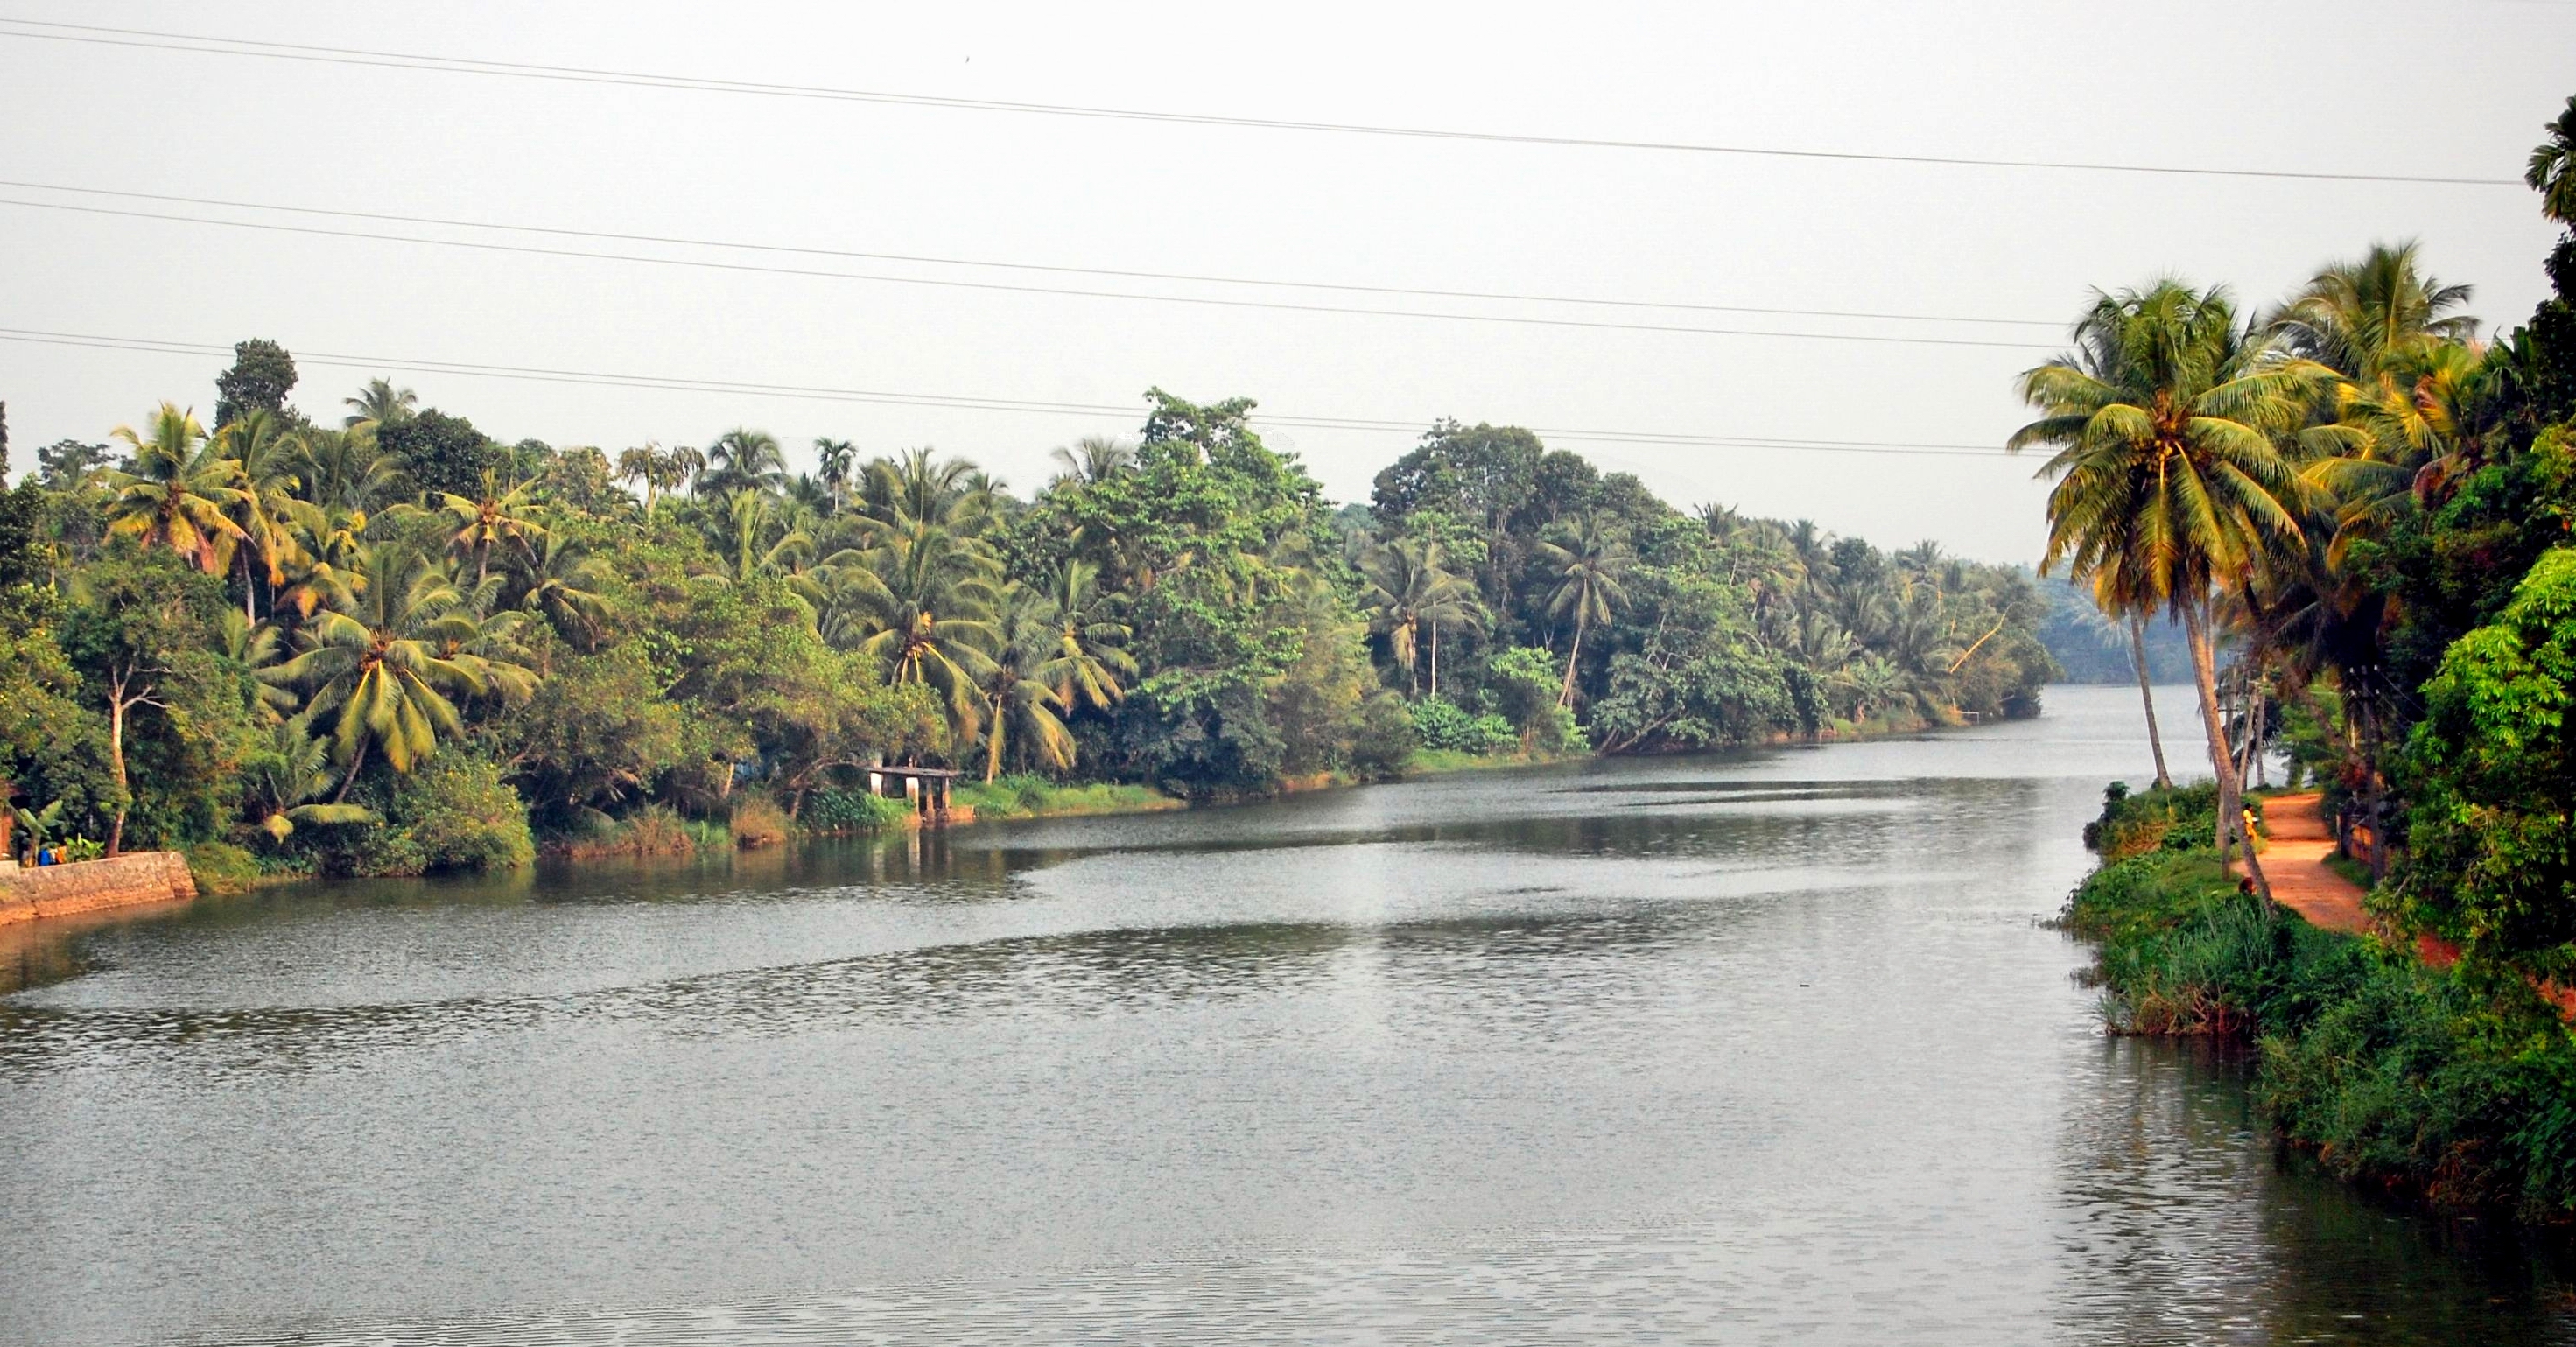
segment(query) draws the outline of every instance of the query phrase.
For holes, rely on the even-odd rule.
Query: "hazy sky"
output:
[[[838,389],[1129,407],[1150,384],[1201,400],[1244,394],[1278,415],[1424,424],[1441,416],[1571,430],[1994,446],[2022,420],[2011,377],[2047,356],[2090,287],[2138,284],[2168,270],[2263,302],[2374,240],[2419,236],[2439,277],[2477,286],[2476,314],[2514,326],[2540,297],[2550,230],[2523,189],[2152,176],[1659,153],[1063,118],[380,69],[0,37],[0,179],[524,225],[994,261],[1400,287],[2027,320],[2032,326],[1779,317],[1298,292],[510,236],[304,217],[308,225],[927,278],[1676,325],[2033,342],[2028,349],[1754,337],[1304,313],[774,275],[284,234],[0,206],[0,326],[198,344],[268,336],[297,351],[385,357],[381,371],[498,437],[570,444],[703,443],[738,422],[775,432],[801,467],[821,434],[876,452],[925,443],[973,457],[1024,490],[1045,478],[1047,449],[1084,433],[1133,430],[1137,420],[497,379],[400,365],[440,361]],[[0,2],[0,17],[796,85],[1275,118],[1904,154],[2510,178],[2576,82],[2576,5],[2495,0],[2452,3],[1410,6],[623,5]],[[1982,559],[2028,560],[2042,532],[2034,462],[1553,439],[1686,505],[1713,499],[1899,545],[1927,537]],[[96,440],[166,397],[210,412],[219,357],[0,343],[16,468],[61,436]],[[1414,431],[1273,427],[1268,442],[1300,453],[1338,499],[1358,499]],[[320,418],[373,370],[307,365],[294,401]],[[292,217],[2,188],[0,197],[265,221]]]

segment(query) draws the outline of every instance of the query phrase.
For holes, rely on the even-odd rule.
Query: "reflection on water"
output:
[[[1231,809],[1001,826],[675,865],[616,863],[482,880],[297,886],[140,919],[0,938],[0,1158],[13,1177],[0,1254],[11,1341],[642,1342],[1453,1340],[1984,1342],[2576,1342],[2563,1256],[2535,1242],[2372,1205],[2278,1157],[2247,1109],[2240,1065],[2167,1045],[2104,1041],[2069,976],[2083,952],[2038,925],[2086,865],[2075,834],[2109,778],[2140,775],[2133,700],[2112,690],[2055,689],[2046,720],[1896,742],[1458,777]]]

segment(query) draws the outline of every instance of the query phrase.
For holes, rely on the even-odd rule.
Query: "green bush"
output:
[[[261,866],[249,851],[234,844],[218,841],[200,842],[186,850],[186,861],[193,881],[201,895],[228,895],[247,891],[261,877]]]
[[[396,783],[385,831],[407,837],[418,853],[421,871],[510,869],[528,864],[534,858],[534,845],[522,799],[501,777],[497,765],[465,753],[451,751],[436,754]]]
[[[2103,813],[2083,830],[2085,844],[2111,862],[2160,848],[2182,850],[2211,845],[2216,826],[2217,786],[2213,783],[2182,787],[2155,788],[2132,795],[2125,783],[2115,783],[2106,790]]]
[[[1351,753],[1353,770],[1365,778],[1382,779],[1397,775],[1420,744],[1414,720],[1402,698],[1391,692],[1379,692],[1362,705]]]
[[[807,830],[824,833],[859,832],[900,825],[911,809],[905,802],[861,790],[856,791],[828,788],[808,794],[798,814],[798,823]]]
[[[1490,712],[1475,715],[1441,698],[1427,698],[1411,707],[1412,722],[1422,748],[1488,755],[1516,745],[1518,736],[1504,716]]]

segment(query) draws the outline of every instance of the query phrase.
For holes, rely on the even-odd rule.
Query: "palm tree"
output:
[[[410,418],[417,403],[417,396],[411,389],[399,389],[380,376],[369,381],[357,395],[342,400],[352,411],[343,421],[344,428],[355,429],[402,423]]]
[[[244,413],[215,433],[209,453],[234,461],[241,493],[230,515],[241,528],[247,546],[237,549],[243,592],[244,617],[257,620],[255,598],[257,586],[250,562],[256,553],[272,593],[285,582],[284,559],[296,541],[283,520],[296,502],[293,464],[298,455],[300,436],[290,431],[278,415],[261,407]]]
[[[833,609],[826,635],[849,639],[860,650],[876,658],[889,683],[926,685],[944,698],[958,742],[972,741],[980,732],[979,680],[989,671],[999,634],[992,616],[999,598],[998,565],[982,548],[938,526],[916,521],[908,530],[882,529],[872,547],[827,558]]]
[[[1532,556],[1557,580],[1546,609],[1550,617],[1560,622],[1571,614],[1575,627],[1558,706],[1570,706],[1583,638],[1591,622],[1609,622],[1628,600],[1623,580],[1634,558],[1625,542],[1608,533],[1597,516],[1587,514],[1562,542],[1543,541],[1536,544]],[[1802,520],[1800,524],[1812,538],[1813,524]]]
[[[229,516],[243,507],[248,494],[240,485],[239,464],[210,450],[206,431],[192,414],[164,401],[147,422],[143,433],[121,425],[111,433],[134,450],[125,466],[107,473],[112,494],[105,508],[111,532],[139,537],[146,546],[165,546],[184,555],[203,572],[216,573],[228,566],[233,548],[247,538],[244,529]]]
[[[832,514],[838,515],[844,506],[847,491],[852,481],[856,450],[851,441],[818,438],[814,441],[820,479],[829,492]]]
[[[729,495],[746,490],[774,493],[785,481],[785,459],[777,439],[766,432],[738,427],[719,436],[706,450],[705,465],[698,475],[696,490],[702,494]]]
[[[595,646],[607,614],[607,602],[601,591],[610,574],[604,563],[559,533],[544,534],[529,562],[523,607],[547,617],[559,632],[585,651]]]
[[[367,511],[398,492],[401,471],[391,457],[380,452],[371,428],[339,429],[308,427],[290,438],[287,468],[296,480],[296,496],[314,505],[350,511]]]
[[[1136,451],[1133,444],[1115,437],[1094,435],[1081,437],[1071,444],[1052,450],[1050,457],[1063,468],[1058,479],[1086,485],[1095,485],[1133,469],[1136,461]]]
[[[862,486],[863,508],[868,517],[900,530],[916,522],[931,524],[961,536],[978,536],[991,517],[994,500],[991,484],[972,461],[960,457],[940,461],[929,447],[901,451],[895,458],[878,458],[868,465]]]
[[[1438,632],[1482,624],[1483,609],[1472,581],[1445,569],[1446,551],[1436,539],[1399,538],[1392,543],[1363,550],[1358,564],[1371,589],[1363,602],[1370,614],[1373,629],[1386,637],[1396,665],[1413,678],[1418,644],[1427,633],[1430,650],[1430,695],[1438,695]]]
[[[466,597],[442,571],[417,552],[390,543],[367,547],[360,568],[368,583],[348,607],[321,610],[298,631],[302,653],[262,674],[269,681],[307,691],[304,714],[329,723],[335,756],[346,765],[334,802],[344,800],[371,748],[404,774],[435,750],[442,736],[459,736],[464,728],[452,697],[481,692],[492,686],[493,661],[467,650],[483,636]]]
[[[2558,117],[2543,126],[2549,137],[2531,152],[2526,171],[2525,183],[2542,194],[2542,210],[2548,218],[2576,227],[2576,96],[2572,96]]]
[[[1014,738],[1058,771],[1073,765],[1076,742],[1058,714],[1069,707],[1044,677],[1060,633],[1059,614],[1047,595],[1013,582],[1001,591],[995,652],[976,679],[985,710],[986,783],[997,778],[1008,738]]]
[[[548,532],[537,516],[542,512],[532,497],[535,481],[523,482],[503,492],[493,472],[486,470],[480,499],[440,492],[440,507],[451,527],[449,543],[460,557],[471,555],[476,562],[476,584],[489,579],[491,552],[496,544],[509,545],[524,557],[533,557],[533,543]]]
[[[733,494],[718,522],[720,535],[711,539],[724,563],[728,577],[737,583],[746,583],[756,576],[798,572],[813,551],[813,538],[774,498],[746,488]]]
[[[1083,703],[1103,711],[1126,696],[1120,677],[1132,678],[1138,670],[1137,660],[1123,647],[1133,630],[1113,616],[1116,597],[1102,593],[1097,582],[1099,567],[1076,558],[1067,562],[1053,577],[1047,596],[1056,628],[1049,656],[1038,666],[1037,675],[1054,692],[1057,704],[1068,713]]]
[[[666,484],[670,473],[669,458],[655,444],[649,443],[622,451],[616,462],[616,474],[619,479],[643,487],[646,516],[649,520],[654,514],[659,492]]]
[[[2116,570],[2120,584],[2174,612],[2185,625],[2220,804],[2217,842],[2223,854],[2241,836],[2241,784],[2228,751],[2216,693],[2212,602],[2219,588],[2243,589],[2278,551],[2303,541],[2298,512],[2312,497],[2282,446],[2285,439],[2306,439],[2309,414],[2334,372],[2288,352],[2269,336],[2242,327],[2223,287],[2201,293],[2168,278],[2142,290],[2101,295],[2074,331],[2077,350],[2023,374],[2019,392],[2043,416],[2014,433],[2007,448],[2057,447],[2041,475],[2055,479],[2047,505],[2051,531],[2042,567],[2065,559],[2079,576]],[[2268,900],[2268,883],[2248,845],[2248,872]]]

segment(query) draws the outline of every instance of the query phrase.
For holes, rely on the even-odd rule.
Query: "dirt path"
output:
[[[2333,837],[2322,816],[2320,793],[2271,796],[2261,807],[2267,841],[2261,859],[2275,899],[2320,928],[2362,934],[2375,928],[2361,905],[2366,891],[2325,864],[2334,851]],[[2433,968],[2447,968],[2461,958],[2458,946],[2426,932],[2416,940],[2417,956]],[[2562,1017],[2576,1023],[2576,989],[2545,981],[2534,981],[2534,988],[2559,1008]],[[2230,867],[2242,874],[2241,863]]]
[[[2269,797],[2261,807],[2267,841],[2260,858],[2275,899],[2321,928],[2354,933],[2368,932],[2372,925],[2363,908],[2364,890],[2325,864],[2334,851],[2334,840],[2321,815],[2321,794],[2309,793]]]

